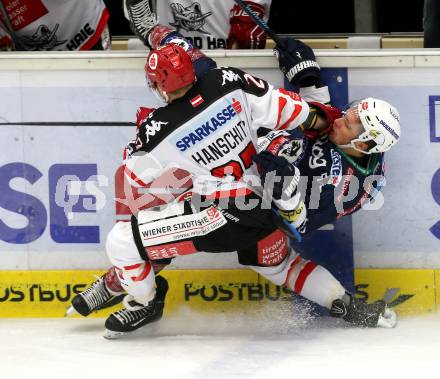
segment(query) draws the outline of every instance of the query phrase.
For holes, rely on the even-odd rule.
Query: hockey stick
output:
[[[252,11],[250,7],[246,4],[245,4],[243,0],[234,0],[234,2],[238,4],[243,10],[246,13],[253,19],[255,23],[263,29],[271,38],[276,44],[278,47],[287,52],[287,48],[285,44],[279,37],[268,25],[268,24]]]
[[[284,52],[284,56],[288,59],[294,67],[298,62],[295,61],[290,54],[287,49],[287,47],[283,40],[281,40],[279,36],[268,26],[268,24],[252,11],[250,7],[246,4],[245,4],[243,0],[234,0],[234,2],[238,4],[242,9],[246,13],[253,19],[255,23],[263,29],[272,39],[276,44],[278,48]]]
[[[287,52],[287,47],[283,41],[279,37],[268,25],[267,23],[255,14],[247,4],[245,4],[243,0],[234,0],[242,9],[246,13],[253,19],[255,23],[259,26],[269,35],[279,48],[285,52]],[[302,241],[302,237],[298,230],[285,219],[281,216],[277,209],[272,207],[272,210],[281,222],[282,220],[282,226],[280,225],[286,232],[290,232],[289,234],[292,238],[292,236],[300,242]],[[294,66],[297,63],[290,56],[290,54],[285,54]]]
[[[272,207],[271,209],[282,223],[284,225],[279,225],[281,229],[282,229],[287,232],[287,233],[290,237],[294,237],[298,242],[302,242],[302,237],[298,230],[290,223],[284,218],[283,218],[279,212],[276,208]]]

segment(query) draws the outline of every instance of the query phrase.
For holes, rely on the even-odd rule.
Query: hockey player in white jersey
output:
[[[132,30],[138,35],[138,31],[143,28],[146,13],[155,11],[155,19],[159,21],[163,27],[171,28],[181,34],[194,46],[200,49],[223,49],[240,48],[261,49],[266,47],[266,33],[232,0],[162,0],[158,1],[146,0],[125,0],[126,6],[126,15],[132,23],[134,20],[137,25]],[[244,2],[262,19],[267,21],[269,16],[271,0],[253,0]],[[140,39],[146,41],[144,37]]]
[[[84,315],[103,307],[125,292],[124,308],[106,319],[107,338],[113,338],[160,319],[168,286],[164,279],[155,275],[154,263],[161,264],[174,257],[205,251],[212,253],[236,251],[240,263],[251,268],[277,285],[281,285],[331,310],[331,314],[359,326],[370,327],[393,327],[397,316],[382,302],[367,304],[358,301],[324,268],[313,262],[305,260],[291,249],[286,234],[274,213],[261,199],[261,184],[256,166],[251,158],[255,151],[258,128],[264,127],[275,130],[290,130],[305,122],[309,115],[309,105],[296,94],[282,89],[276,89],[265,81],[233,68],[211,69],[197,82],[190,57],[179,45],[171,44],[150,52],[147,60],[146,71],[150,85],[168,104],[145,117],[141,122],[135,140],[128,145],[125,173],[128,181],[156,189],[166,183],[169,192],[154,196],[154,190],[140,202],[133,198],[131,223],[117,223],[108,236],[106,247],[113,268],[88,289],[74,298],[72,308]]]
[[[4,0],[0,0],[0,49],[9,49],[25,51],[47,51],[66,50],[70,51],[83,50],[110,50],[110,37],[107,22],[109,18],[109,13],[105,6],[103,0]]]

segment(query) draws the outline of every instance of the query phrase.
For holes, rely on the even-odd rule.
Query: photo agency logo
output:
[[[318,209],[324,202],[333,201],[338,213],[351,213],[360,207],[366,210],[379,210],[385,201],[379,190],[386,184],[383,175],[368,175],[361,182],[353,169],[348,170],[344,176],[341,169],[336,170],[333,164],[331,175],[326,174],[319,176],[281,176],[276,174],[276,170],[267,172],[262,180],[262,175],[237,173],[232,164],[217,170],[211,170],[211,174],[193,174],[174,163],[169,162],[165,165],[153,155],[144,152],[128,153],[128,158],[116,185],[116,195],[117,208],[123,208],[131,214],[136,214],[141,210],[167,204],[174,201],[189,200],[194,208],[209,207],[215,201],[220,208],[226,210],[231,206],[240,210],[247,211],[257,208],[270,209],[275,199],[290,203],[292,196],[296,198],[295,205],[305,201],[306,193],[310,193],[307,205],[307,209]],[[329,199],[327,189],[323,195],[323,186],[334,188]],[[257,196],[249,196],[249,190],[262,195],[261,199]]]
[[[107,177],[97,174],[97,164],[70,164],[56,163],[50,166],[47,171],[42,171],[38,168],[25,162],[13,162],[0,166],[0,210],[9,210],[0,214],[0,240],[15,244],[28,244],[38,239],[49,229],[52,240],[57,243],[99,243],[100,239],[99,225],[77,225],[75,215],[95,213],[105,207],[106,199],[104,188],[110,183]],[[17,223],[18,216],[26,222]]]
[[[109,185],[109,181],[107,177],[103,175],[93,175],[84,180],[82,180],[78,175],[63,175],[58,180],[56,184],[55,195],[55,204],[62,209],[67,220],[72,220],[74,217],[74,208],[80,205],[82,210],[86,212],[96,212],[105,208],[106,202],[106,198],[105,194],[99,187],[106,187]]]
[[[234,172],[223,171],[230,178],[217,178],[210,175],[200,175],[196,177],[172,164],[164,166],[150,155],[137,157],[133,164],[118,167],[115,177],[115,196],[110,193],[112,179],[104,175],[98,174],[98,164],[73,164],[55,163],[45,171],[24,162],[14,162],[0,166],[0,210],[8,210],[0,215],[0,240],[15,244],[28,244],[38,239],[48,230],[53,241],[57,243],[101,243],[99,216],[85,222],[85,216],[89,219],[107,207],[108,199],[116,200],[116,219],[126,219],[132,214],[137,214],[140,210],[166,204],[176,200],[181,201],[190,198],[193,208],[208,207],[215,201],[220,209],[227,210],[231,204],[237,209],[246,211],[258,206],[264,209],[271,209],[273,194],[273,184],[287,178],[274,175],[268,182],[264,190],[263,203],[256,200],[258,196],[246,197],[247,188],[253,188],[259,185],[260,177],[256,175],[243,178],[238,184],[248,183],[238,189],[223,190],[219,183],[234,184]],[[343,190],[334,192],[340,208],[350,212],[368,198],[357,196],[357,188],[364,186],[370,187],[371,181],[360,184],[355,175],[342,176],[339,185]],[[329,187],[329,179],[304,177],[304,182],[312,180],[312,195],[306,209],[319,207],[320,189],[324,182]],[[440,170],[433,182],[433,192],[440,205]],[[283,183],[287,193],[293,193],[288,177]],[[300,181],[298,191],[303,197],[307,190]],[[219,197],[197,196],[192,193],[219,194]],[[15,221],[19,217],[28,221],[19,225]],[[13,183],[21,183],[22,187],[15,188]],[[354,198],[362,200],[358,201],[348,202]],[[348,204],[343,209],[340,204]],[[335,183],[333,176],[330,183]]]

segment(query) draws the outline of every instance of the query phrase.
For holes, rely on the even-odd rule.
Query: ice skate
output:
[[[130,332],[137,330],[143,326],[160,320],[163,314],[164,302],[166,294],[168,290],[168,283],[162,276],[156,276],[156,294],[153,300],[152,300],[145,306],[138,304],[131,310],[125,308],[110,315],[105,322],[106,331],[103,338],[110,339],[116,339]]]
[[[346,293],[343,299],[338,299],[333,301],[330,313],[333,317],[338,317],[343,319],[348,322],[361,327],[370,328],[378,327],[389,328],[395,327],[397,323],[397,314],[391,309],[387,305],[383,299],[370,304],[352,297],[353,295]]]
[[[87,316],[94,311],[96,311],[110,307],[121,302],[126,293],[119,295],[112,295],[107,289],[104,282],[104,275],[99,278],[88,288],[84,291],[76,295],[72,300],[72,304],[67,310],[65,316],[70,316],[76,313],[78,313],[83,316]]]

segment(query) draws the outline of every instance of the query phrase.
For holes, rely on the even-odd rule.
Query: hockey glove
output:
[[[235,42],[240,49],[265,49],[267,35],[262,28],[255,24],[255,23],[245,11],[236,3],[230,12],[230,31],[228,37],[228,41],[227,46],[230,50]],[[265,9],[264,5],[259,4],[249,1],[244,1],[258,17],[263,18],[265,13]]]
[[[304,233],[307,220],[307,209],[303,201],[300,201],[299,205],[295,209],[290,211],[286,211],[279,209],[278,210],[279,215],[285,219],[297,229],[299,233]]]
[[[298,168],[294,165],[289,163],[287,159],[283,157],[272,155],[269,151],[265,151],[252,156],[252,160],[257,164],[261,177],[262,182],[264,187],[267,188],[273,183],[272,197],[278,208],[285,210],[295,210],[299,204],[299,193],[297,194],[298,186],[300,178],[300,173]]]
[[[298,40],[291,38],[283,39],[287,48],[287,52],[277,47],[274,48],[275,55],[278,60],[280,69],[292,85],[299,87],[319,86],[320,78],[320,67],[316,60],[314,52],[309,46]]]

